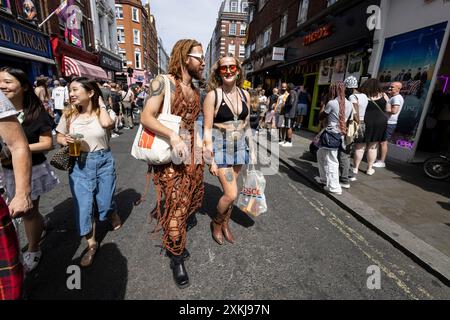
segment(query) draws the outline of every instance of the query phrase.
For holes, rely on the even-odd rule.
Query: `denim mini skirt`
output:
[[[217,131],[213,138],[214,156],[215,162],[219,168],[224,168],[233,166],[238,165],[244,165],[249,163],[249,149],[247,139],[243,131],[239,131],[239,136],[236,140],[232,138],[230,132],[222,131]]]

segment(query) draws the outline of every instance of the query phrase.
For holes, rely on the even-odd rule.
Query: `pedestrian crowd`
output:
[[[110,139],[119,136],[124,129],[133,129],[140,113],[140,123],[147,130],[168,140],[174,157],[169,164],[149,165],[148,174],[153,176],[158,203],[151,215],[158,221],[154,231],[162,230],[163,247],[169,259],[175,282],[181,289],[190,283],[184,262],[190,255],[186,248],[186,231],[196,223],[195,214],[202,205],[204,192],[203,176],[206,163],[212,175],[217,177],[224,192],[218,200],[217,209],[211,222],[211,236],[220,245],[236,242],[229,225],[231,213],[239,192],[237,181],[243,166],[256,161],[250,123],[254,107],[249,92],[242,90],[243,72],[239,60],[230,55],[222,57],[216,62],[208,82],[202,79],[205,63],[202,45],[194,40],[180,40],[174,46],[167,75],[159,75],[146,86],[135,85],[129,86],[111,82],[100,82],[83,77],[74,76],[51,81],[41,75],[33,84],[21,69],[10,67],[0,68],[0,124],[2,172],[0,179],[2,197],[0,204],[0,299],[21,299],[24,275],[37,268],[43,254],[39,244],[47,226],[39,210],[39,199],[61,183],[51,164],[59,151],[51,158],[47,158],[48,152],[54,149],[54,141],[70,154],[69,185],[73,200],[73,212],[78,233],[86,239],[87,246],[80,259],[81,268],[93,265],[99,246],[96,236],[97,224],[108,221],[112,230],[118,230],[123,224],[115,197],[116,183],[116,167]],[[172,114],[180,118],[180,131],[176,132],[161,124],[159,117],[165,98],[170,103]],[[15,223],[19,218],[23,221],[28,247],[21,257]],[[266,119],[257,115],[256,123],[264,123]],[[257,106],[265,100],[260,91]]]
[[[45,220],[39,210],[40,197],[59,185],[59,179],[46,156],[53,147],[53,135],[60,147],[67,147],[72,160],[68,175],[74,206],[73,210],[78,234],[86,239],[87,247],[80,260],[80,267],[92,266],[99,246],[96,236],[97,223],[108,221],[114,231],[123,226],[118,205],[115,200],[116,180],[116,167],[110,140],[119,136],[124,129],[131,130],[138,122],[138,114],[143,128],[169,142],[172,152],[172,161],[164,164],[148,164],[147,177],[153,176],[157,200],[151,215],[157,222],[154,232],[162,230],[163,247],[169,259],[175,283],[182,289],[190,284],[185,264],[190,255],[186,247],[187,231],[196,224],[195,214],[202,205],[204,193],[203,180],[205,165],[209,165],[209,172],[218,179],[222,189],[210,226],[212,239],[219,245],[236,242],[229,223],[232,211],[239,194],[238,179],[244,166],[257,163],[253,136],[266,133],[270,139],[277,138],[281,147],[291,148],[293,132],[303,126],[312,103],[311,94],[306,86],[283,82],[268,97],[262,88],[243,90],[243,71],[239,60],[229,53],[214,63],[207,82],[202,77],[205,66],[202,44],[194,40],[185,39],[177,42],[173,49],[167,75],[159,75],[147,85],[124,85],[112,82],[99,82],[83,77],[62,78],[49,83],[48,78],[40,77],[32,84],[25,73],[18,68],[6,67],[0,69],[0,135],[2,140],[0,156],[3,170],[0,181],[3,194],[0,202],[0,299],[19,299],[21,295],[24,272],[30,272],[37,267],[42,255],[39,243],[46,228]],[[339,194],[356,179],[363,156],[367,150],[368,175],[374,175],[374,167],[384,167],[387,143],[394,130],[403,104],[400,81],[392,83],[388,95],[382,91],[377,79],[369,79],[360,88],[356,78],[350,77],[343,82],[333,82],[327,95],[322,98],[319,118],[322,129],[314,142],[319,166],[318,182],[324,185],[326,191]],[[180,130],[176,132],[161,123],[160,113],[166,103],[170,106],[170,113],[180,119]],[[28,247],[21,259],[13,219],[23,219]],[[381,148],[380,160],[376,161],[378,144]]]

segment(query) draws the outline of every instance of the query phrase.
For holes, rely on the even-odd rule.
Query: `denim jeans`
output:
[[[115,192],[116,184],[115,162],[110,150],[101,150],[96,152],[82,153],[77,159],[69,174],[69,182],[74,201],[75,219],[80,236],[84,236],[90,233],[92,229],[94,199],[96,202],[100,221],[105,221],[110,213],[114,211],[116,207],[113,197]]]

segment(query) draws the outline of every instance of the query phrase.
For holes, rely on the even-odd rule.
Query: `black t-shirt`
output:
[[[53,126],[54,126],[54,122],[50,115],[46,111],[42,111],[37,119],[26,126],[22,125],[25,134],[30,145],[39,142],[39,136],[44,133],[52,130]],[[32,153],[32,166],[36,165],[41,164],[46,160],[44,153]],[[13,169],[12,166],[5,165],[4,167],[8,169]]]

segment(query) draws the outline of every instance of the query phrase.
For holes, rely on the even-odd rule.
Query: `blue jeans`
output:
[[[96,152],[82,153],[77,159],[69,174],[69,182],[74,201],[75,219],[80,236],[88,235],[92,230],[94,199],[96,200],[99,214],[99,221],[105,221],[108,217],[108,215],[114,211],[116,207],[113,197],[115,192],[116,184],[115,162],[110,150],[101,150]]]

